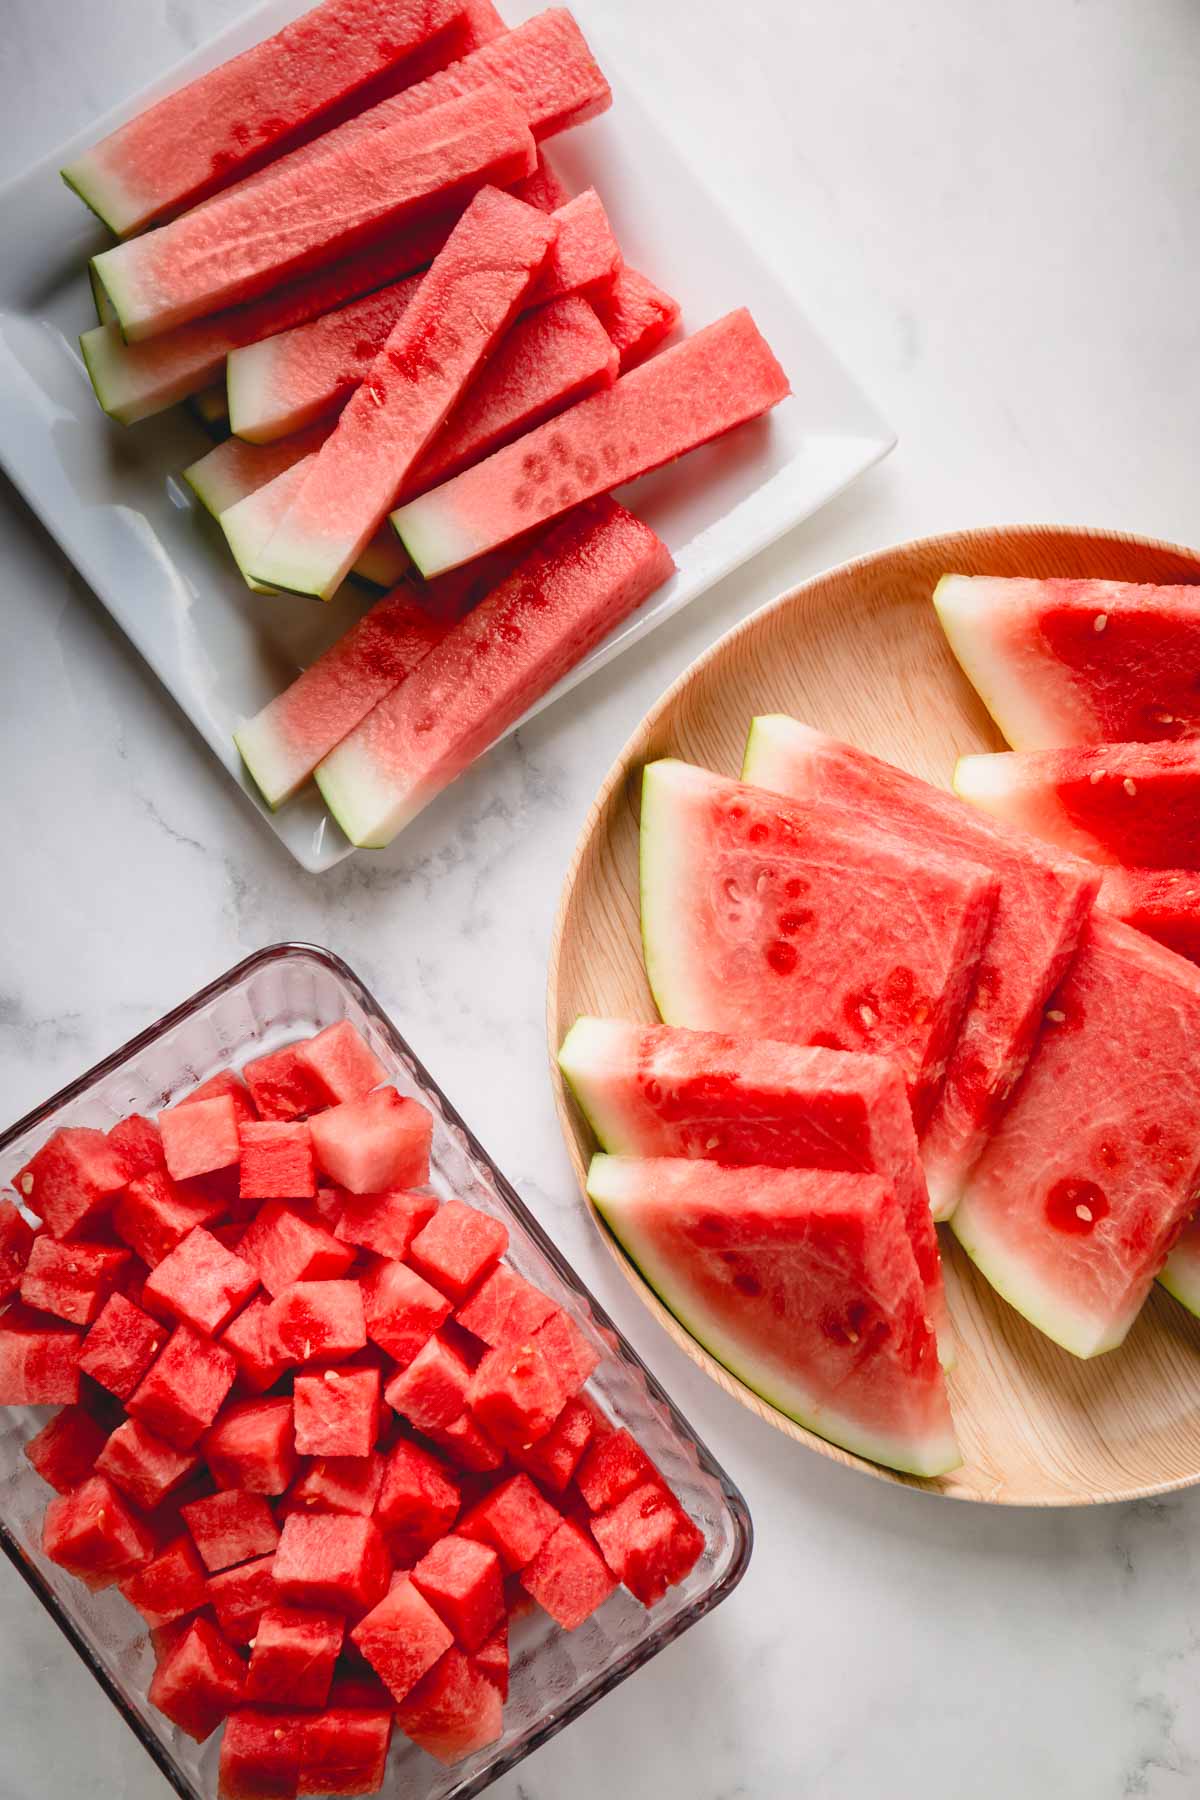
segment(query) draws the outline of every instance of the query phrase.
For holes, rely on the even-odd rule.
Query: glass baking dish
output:
[[[6,1186],[53,1129],[65,1125],[110,1126],[131,1111],[153,1114],[217,1071],[346,1018],[363,1033],[401,1092],[419,1098],[435,1114],[432,1185],[505,1219],[513,1265],[558,1301],[603,1354],[588,1390],[615,1422],[626,1425],[651,1455],[705,1536],[705,1551],[688,1577],[649,1613],[621,1588],[577,1631],[565,1634],[538,1610],[513,1624],[511,1690],[502,1739],[452,1768],[444,1768],[396,1731],[383,1792],[407,1800],[464,1800],[479,1793],[657,1654],[734,1590],[745,1571],[753,1544],[750,1518],[743,1497],[550,1241],[363,984],[339,958],[319,947],[287,942],[260,951],[205,988],[14,1125],[0,1139],[0,1183]],[[183,1800],[214,1800],[220,1733],[198,1746],[151,1707],[146,1697],[154,1659],[143,1622],[114,1589],[94,1595],[46,1559],[40,1548],[40,1521],[52,1492],[31,1469],[21,1450],[50,1414],[46,1408],[0,1408],[0,1546],[75,1648]]]

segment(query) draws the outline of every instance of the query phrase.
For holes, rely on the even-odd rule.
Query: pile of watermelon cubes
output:
[[[501,1219],[429,1190],[432,1113],[386,1084],[376,1056],[348,1021],[214,1077],[152,1121],[135,1114],[109,1130],[58,1129],[17,1176],[18,1203],[0,1203],[0,1404],[59,1408],[25,1448],[30,1464],[54,1491],[42,1524],[44,1554],[94,1590],[115,1586],[148,1626],[157,1659],[149,1700],[197,1742],[223,1727],[220,1791],[231,1800],[377,1791],[394,1728],[449,1765],[498,1739],[509,1682],[509,1620],[537,1604],[566,1632],[579,1627],[621,1582],[647,1608],[691,1570],[705,1540],[628,1431],[613,1428],[584,1391],[600,1357],[563,1309],[504,1262],[508,1236]]]

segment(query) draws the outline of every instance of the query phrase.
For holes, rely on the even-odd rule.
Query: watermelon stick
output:
[[[670,553],[651,529],[606,496],[577,509],[519,562],[511,575],[469,614],[402,684],[381,701],[316,769],[316,779],[327,805],[353,844],[381,848],[622,619],[668,578],[675,568]]]
[[[787,378],[746,309],[739,309],[620,378],[612,388],[581,401],[574,408],[392,514],[392,522],[417,566],[426,577],[453,568],[555,517],[584,500],[643,475],[770,409],[791,392]]]
[[[504,185],[532,171],[537,156],[527,124],[506,90],[495,85],[397,122],[372,136],[369,154],[334,131],[311,148],[313,156],[285,158],[254,184],[242,184],[147,236],[104,251],[92,260],[128,341],[147,339],[209,313],[246,301],[278,282],[331,262],[412,218],[447,210],[489,182]]]
[[[455,29],[464,23],[464,0],[327,0],[277,34],[207,72],[137,115],[62,170],[63,179],[113,231],[122,237],[223,187],[286,149],[300,132],[416,51],[441,45],[447,58],[456,54]]]
[[[680,317],[679,303],[636,270],[623,267],[608,292],[597,296],[594,303],[599,317],[618,352],[622,372],[644,360],[673,330]]]
[[[269,586],[330,599],[385,516],[411,469],[514,316],[543,265],[557,229],[545,214],[490,188],[473,200],[346,408],[269,543],[254,560],[248,573]]]

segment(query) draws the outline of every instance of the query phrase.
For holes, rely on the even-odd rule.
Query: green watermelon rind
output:
[[[1076,741],[1077,735],[1069,712],[1051,706],[1054,687],[1063,685],[1053,663],[1037,652],[1023,669],[1014,665],[1014,645],[1005,641],[1009,635],[1031,639],[1032,633],[1019,592],[1004,578],[969,577],[944,574],[934,589],[933,604],[951,651],[1006,741],[1015,749],[1050,748]]]
[[[380,778],[377,769],[353,733],[319,763],[314,773],[314,779],[326,806],[347,839],[358,848],[385,849],[401,827],[393,827],[395,795]]]
[[[615,1159],[601,1155],[592,1159],[586,1191],[607,1227],[664,1306],[697,1343],[736,1380],[781,1413],[815,1435],[860,1458],[921,1478],[933,1479],[961,1466],[962,1454],[954,1438],[932,1437],[921,1447],[911,1441],[864,1432],[857,1424],[816,1403],[798,1387],[790,1394],[780,1387],[777,1374],[756,1370],[744,1349],[722,1341],[725,1335],[715,1320],[706,1324],[688,1316],[688,1307],[672,1296],[670,1271],[660,1267],[650,1246],[639,1242],[636,1228],[620,1215],[620,1196],[604,1190],[605,1178]]]
[[[646,764],[642,778],[639,859],[640,918],[644,962],[648,984],[661,1018],[668,1024],[690,1024],[699,1015],[679,997],[679,970],[671,970],[673,933],[671,922],[679,886],[670,879],[669,861],[678,813],[670,801],[669,788],[673,769],[686,766],[670,758]]]
[[[1200,1254],[1193,1248],[1185,1255],[1179,1249],[1173,1251],[1157,1278],[1160,1285],[1191,1313],[1200,1319]]]
[[[624,1134],[616,1116],[605,1116],[601,1109],[598,1096],[590,1090],[589,1069],[595,1066],[597,1051],[603,1050],[604,1022],[588,1016],[581,1016],[574,1023],[565,1037],[558,1053],[558,1065],[571,1092],[602,1150],[616,1154],[644,1154],[634,1137]]]
[[[391,523],[407,553],[424,577],[442,573],[468,562],[486,546],[468,528],[465,522],[455,521],[453,503],[456,476],[440,486],[394,510],[390,515]]]
[[[102,223],[117,236],[121,235],[122,228],[118,221],[122,211],[128,211],[128,200],[122,208],[123,192],[122,184],[114,178],[105,179],[92,154],[89,152],[58,171],[63,182]]]
[[[116,322],[115,315],[104,286],[89,263],[88,268],[89,283],[98,323],[104,325]]]

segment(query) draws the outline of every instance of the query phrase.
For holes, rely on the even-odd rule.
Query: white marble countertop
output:
[[[1200,1494],[1092,1512],[1035,1515],[936,1502],[836,1468],[767,1430],[706,1381],[651,1322],[611,1264],[577,1201],[553,1116],[543,1035],[544,962],[561,876],[591,795],[622,742],[662,687],[724,628],[799,578],[869,548],[931,530],[1017,519],[1098,523],[1195,542],[1200,432],[1200,310],[1197,306],[1200,28],[1187,0],[919,0],[762,0],[731,12],[709,0],[594,0],[594,9],[645,41],[648,93],[800,295],[811,317],[898,427],[900,451],[849,494],[496,752],[383,857],[360,856],[322,879],[305,876],[234,794],[226,777],[22,504],[0,483],[0,731],[9,851],[0,900],[0,1115],[14,1117],[250,949],[285,936],[320,940],[357,966],[541,1217],[746,1491],[759,1536],[751,1571],[733,1600],[496,1789],[497,1800],[607,1800],[616,1793],[676,1800],[872,1800],[875,1795],[1181,1800],[1200,1791]],[[237,14],[240,0],[4,0],[0,56],[0,177],[13,173]],[[162,1800],[168,1789],[102,1694],[6,1566],[0,1566],[0,1799]]]

